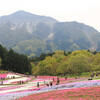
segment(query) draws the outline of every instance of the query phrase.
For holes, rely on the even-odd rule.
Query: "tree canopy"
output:
[[[0,57],[0,68],[1,66],[1,61],[2,61]]]
[[[31,74],[36,75],[53,75],[70,74],[76,74],[78,75],[84,72],[96,71],[100,71],[100,53],[98,52],[95,53],[88,50],[79,50],[71,52],[62,51],[60,50],[53,53],[43,54],[42,54],[38,57],[28,58],[27,55],[19,54],[13,51],[12,49],[8,50],[1,45],[0,46],[0,68],[6,70],[14,71],[15,72]]]
[[[74,51],[70,53],[64,51],[58,50],[60,51],[56,51],[53,55],[54,56],[49,56],[47,57],[43,60],[38,62],[38,63],[33,69],[33,75],[45,75],[43,74],[52,75],[68,74],[78,74],[78,75],[84,72],[97,71],[99,70],[100,72],[100,54],[98,53],[94,55],[94,54],[85,50],[80,50]]]
[[[31,68],[30,63],[27,56],[25,55],[20,54],[16,53],[11,49],[9,51],[1,45],[0,46],[0,59],[1,57],[0,62],[1,68],[7,70],[21,73],[29,72],[27,73],[31,74]],[[1,61],[2,58],[2,63]]]

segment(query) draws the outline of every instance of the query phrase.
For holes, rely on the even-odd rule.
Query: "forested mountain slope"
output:
[[[53,18],[49,17],[32,14],[28,12],[22,11],[18,11],[14,13],[13,14],[0,17],[0,43],[9,49],[11,48],[15,51],[19,53],[27,54],[30,56],[41,55],[39,54],[44,53],[53,52],[57,50],[70,51],[85,49],[96,50],[100,51],[100,32],[99,32],[95,29],[94,28],[89,26],[82,23],[74,22],[76,21],[70,22],[60,22]]]

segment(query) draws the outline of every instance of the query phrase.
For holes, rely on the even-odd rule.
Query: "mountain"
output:
[[[86,25],[82,23],[80,23],[73,21],[74,22],[70,22],[58,23],[54,24],[54,36],[52,41],[57,45],[58,45],[59,49],[66,51],[67,49],[68,51],[71,50],[69,51],[80,49],[86,49],[97,50],[98,46],[98,41],[100,41],[100,33],[92,27]]]
[[[97,30],[90,26],[86,25],[82,23],[74,22],[76,21],[70,22],[60,22],[53,18],[49,17],[32,14],[28,12],[22,11],[18,11],[12,14],[0,17],[0,43],[9,49],[11,48],[15,50],[16,52],[21,53],[28,54],[28,56],[32,56],[39,55],[42,53],[46,53],[51,52],[58,50],[71,51],[84,49],[97,50],[99,51],[100,49],[100,32],[97,31]]]
[[[29,13],[30,12],[26,12],[21,10],[19,11],[18,11],[12,14],[6,16],[2,16],[0,19],[0,23],[1,21],[5,22],[9,21],[15,23],[19,23],[28,22],[32,22],[36,23],[40,22],[51,23],[57,22],[58,21],[50,17],[42,16],[37,15]]]

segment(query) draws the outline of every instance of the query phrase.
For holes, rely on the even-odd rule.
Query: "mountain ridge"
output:
[[[28,12],[22,11],[21,10],[12,14],[5,16],[0,17],[0,43],[2,44],[9,49],[11,48],[15,50],[16,52],[21,53],[28,54],[29,56],[32,55],[39,55],[42,53],[44,53],[53,52],[57,50],[70,51],[85,49],[96,50],[100,50],[99,46],[100,42],[100,32],[93,28],[93,27],[83,24],[85,23],[80,23],[75,21],[69,22],[60,22],[55,19],[51,17],[40,16],[38,15],[32,14]]]
[[[10,22],[14,22],[15,21],[15,22],[17,21],[18,22],[19,21],[19,22],[21,21],[22,22],[24,21],[24,22],[27,22],[27,21],[34,21],[35,22],[35,20],[39,20],[39,21],[36,21],[36,22],[44,22],[45,20],[46,22],[50,20],[50,21],[52,21],[52,22],[57,22],[57,20],[53,18],[50,17],[47,17],[47,16],[41,16],[41,15],[32,14],[33,14],[22,10],[17,11],[9,15],[2,16],[0,17],[0,21],[10,21]],[[46,21],[46,20],[48,20]]]

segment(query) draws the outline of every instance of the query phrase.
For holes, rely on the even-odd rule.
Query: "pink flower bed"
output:
[[[7,78],[7,75],[16,75],[12,73],[8,73],[6,74],[0,74],[0,79],[3,78]]]
[[[57,77],[51,76],[38,76],[36,80],[35,80],[31,82],[35,82],[39,81],[41,82],[39,83],[44,83],[40,81],[44,81],[54,78],[53,85],[54,86],[44,86],[44,84],[40,84],[38,89],[36,85],[37,84],[33,85],[30,83],[27,84],[29,85],[24,91],[24,89],[22,90],[8,93],[4,93],[0,94],[2,98],[3,96],[3,99],[5,95],[5,98],[9,96],[10,99],[14,97],[15,98],[20,98],[22,98],[21,99],[18,100],[23,100],[23,99],[28,100],[26,99],[31,100],[42,100],[40,99],[45,100],[45,99],[50,100],[88,100],[87,98],[95,100],[95,99],[97,100],[99,98],[98,95],[100,95],[100,92],[97,91],[100,91],[100,80],[93,80],[89,81],[91,80],[83,81],[83,79],[87,80],[86,79],[88,78],[82,78],[77,79],[73,78],[67,78],[67,80],[64,79],[66,78],[58,78],[60,79],[60,83],[59,85],[55,85],[57,81]],[[13,89],[14,87],[10,87],[9,86],[7,90]],[[98,86],[98,87],[98,89],[95,90],[95,88],[97,88],[97,87],[93,87],[94,86]],[[33,77],[27,77],[31,79]],[[26,97],[24,99],[24,97],[24,96],[28,96],[28,97]],[[19,88],[21,87],[16,87],[14,88]],[[88,87],[86,88],[81,88],[83,87]],[[90,92],[88,94],[88,91],[92,91]],[[44,93],[39,93],[41,92],[46,92]],[[31,93],[32,95],[30,96],[27,95],[30,95]],[[4,88],[5,90],[7,89],[5,88]],[[2,89],[1,92],[3,89],[2,87]],[[80,92],[75,92],[78,91]],[[87,95],[89,94],[90,96]],[[96,94],[94,94],[95,92]],[[92,93],[93,95],[91,95]],[[95,95],[97,96],[93,96]],[[97,99],[95,98],[97,97]],[[70,82],[72,83],[69,83]],[[89,88],[90,87],[92,88]],[[71,89],[72,88],[74,89]],[[51,92],[48,92],[49,91]]]
[[[40,78],[44,79],[55,78],[57,78],[57,76],[37,76],[37,78],[42,79]]]
[[[92,80],[90,81],[86,81],[74,82],[72,83],[81,83],[79,84],[85,83],[89,83],[96,82],[100,82],[100,80]],[[69,84],[71,84],[70,82]]]
[[[47,79],[48,80],[53,80],[54,77],[54,81],[57,81],[57,76],[37,76],[37,80],[42,80],[40,81],[45,80]],[[67,81],[75,80],[75,78],[67,78]],[[59,78],[60,81],[66,81],[65,78]]]
[[[0,74],[0,80],[2,78],[6,78],[7,76],[7,74]]]
[[[35,94],[25,97],[18,99],[21,100],[100,100],[100,86],[98,87],[88,87],[82,88],[68,89],[62,90],[54,91],[43,93]]]
[[[33,80],[32,82],[41,82],[41,81],[48,81],[49,80],[52,81],[53,85],[56,85],[57,82],[57,76],[37,76],[37,79]],[[79,78],[79,79],[75,79],[75,78],[67,78],[66,80],[65,78],[59,78],[60,82],[59,84],[65,84],[71,81],[77,81],[77,80],[81,80],[85,78]],[[54,78],[54,81],[53,81],[53,78]],[[86,79],[86,78],[85,79]]]

